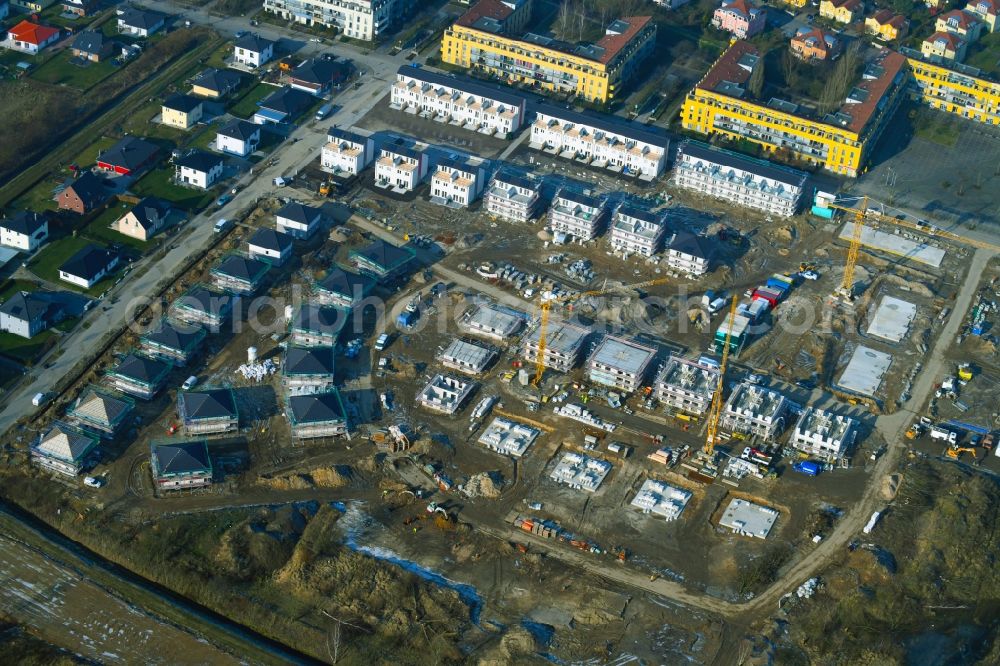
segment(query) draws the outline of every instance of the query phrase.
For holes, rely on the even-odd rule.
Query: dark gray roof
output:
[[[142,10],[132,7],[126,7],[118,18],[121,21],[126,25],[143,29],[150,29],[165,20],[166,15],[158,12],[147,10]]]
[[[681,160],[682,155],[686,155],[712,163],[749,172],[795,187],[802,187],[808,178],[807,173],[763,160],[747,157],[731,151],[717,148],[698,142],[688,140],[681,144],[678,150],[677,161]]]
[[[438,165],[456,169],[467,174],[475,175],[482,166],[480,165],[474,165],[468,160],[458,157],[446,157],[438,160]]]
[[[86,30],[77,34],[72,44],[73,48],[89,54],[99,54],[111,47],[111,43],[102,32],[91,30]]]
[[[497,87],[489,85],[464,77],[436,72],[425,68],[408,64],[400,66],[397,73],[434,86],[443,86],[459,90],[465,93],[485,97],[507,105],[520,106],[526,102],[524,97]]]
[[[317,99],[308,93],[286,86],[273,93],[265,99],[259,105],[261,108],[268,109],[291,115],[300,113],[310,106]]]
[[[290,73],[291,79],[318,86],[324,86],[341,81],[346,80],[350,72],[350,64],[325,58],[312,58],[303,62]]]
[[[651,223],[658,223],[663,219],[664,213],[655,213],[643,207],[628,203],[624,203],[615,211],[619,214],[627,216]]]
[[[43,213],[39,213],[32,211],[21,211],[12,218],[0,220],[0,227],[7,229],[13,232],[30,236],[32,235],[48,222],[48,217]]]
[[[61,271],[90,281],[101,272],[106,270],[117,255],[110,250],[89,244],[82,248],[58,268]]]
[[[541,181],[533,177],[522,175],[508,169],[501,168],[495,175],[495,180],[500,183],[528,189],[532,191],[538,191],[541,187]]]
[[[203,104],[201,99],[189,95],[181,94],[174,94],[167,97],[163,102],[163,106],[170,109],[186,113],[191,112]]]
[[[234,417],[238,416],[234,393],[231,389],[223,388],[219,389],[207,389],[199,391],[187,391],[178,393],[178,406],[186,420],[195,420]]]
[[[135,216],[138,223],[146,230],[153,228],[163,221],[164,218],[169,214],[171,207],[169,203],[155,197],[145,197],[136,204],[131,211]]]
[[[193,81],[193,85],[212,90],[222,95],[226,94],[239,86],[242,80],[242,76],[237,72],[230,70],[221,70],[214,68],[209,68],[203,72]]]
[[[401,138],[398,138],[384,143],[380,146],[380,150],[384,150],[390,153],[402,156],[419,161],[423,153],[414,148]]]
[[[40,298],[29,292],[21,291],[12,295],[0,305],[0,312],[17,319],[30,322],[45,318],[53,304],[46,300]]]
[[[635,124],[607,114],[599,114],[595,112],[579,112],[546,103],[539,103],[536,107],[536,112],[557,118],[563,122],[586,125],[608,132],[614,133],[638,141],[655,145],[666,149],[669,143],[669,136],[651,131],[648,127]]]
[[[116,375],[152,384],[161,381],[165,374],[169,372],[171,366],[169,364],[132,353],[130,353],[117,364],[113,371]]]
[[[333,141],[342,140],[363,145],[371,138],[352,131],[337,127],[332,127],[328,129],[327,137],[329,141]]]
[[[344,328],[350,315],[344,310],[332,307],[315,305],[310,303],[304,303],[294,313],[291,324],[292,329],[318,333],[336,335]]]
[[[215,155],[199,150],[195,150],[187,155],[180,158],[176,162],[178,166],[188,168],[200,172],[207,173],[223,162],[223,158],[219,155]]]
[[[291,420],[297,424],[306,423],[319,423],[345,420],[346,414],[339,392],[335,390],[327,393],[311,394],[292,396],[288,398],[288,409]]]
[[[598,197],[593,196],[567,188],[562,188],[556,196],[584,206],[600,208],[604,205],[604,200]]]
[[[364,276],[346,270],[336,265],[316,287],[320,290],[353,298],[356,296],[365,294],[372,287],[372,282]]]
[[[685,253],[695,257],[708,258],[708,254],[699,240],[697,236],[689,232],[681,230],[676,233],[669,245],[669,249]]]
[[[320,346],[311,348],[291,347],[287,349],[283,363],[283,371],[285,375],[307,375],[330,374],[334,373],[334,363],[335,351],[333,346]]]
[[[71,189],[83,202],[85,207],[89,209],[97,206],[101,204],[108,198],[108,194],[105,188],[103,179],[97,176],[92,171],[87,171],[70,183],[67,189]]]
[[[273,46],[274,42],[263,38],[255,34],[246,34],[235,42],[235,47],[245,49],[253,52],[260,53],[266,50],[269,46]]]
[[[252,283],[256,282],[262,278],[269,268],[267,263],[257,260],[234,254],[225,258],[216,266],[211,271],[211,273],[246,281]]]
[[[218,130],[218,134],[243,141],[247,140],[260,132],[260,126],[241,119],[235,119]]]
[[[262,228],[257,230],[248,242],[249,245],[279,252],[283,252],[293,246],[294,239],[291,235],[272,229]]]
[[[415,256],[415,252],[409,248],[399,247],[378,239],[368,246],[359,250],[351,251],[350,256],[363,258],[369,262],[381,267],[386,270],[391,270],[412,260]]]
[[[217,316],[227,311],[230,306],[231,298],[229,295],[213,292],[203,286],[199,285],[192,288],[178,299],[177,304],[186,308],[210,314],[210,315]]]
[[[154,143],[132,136],[126,136],[98,156],[97,161],[115,166],[124,167],[131,171],[139,168],[151,160],[159,152],[159,147]]]
[[[203,440],[194,442],[176,443],[166,443],[153,446],[151,452],[154,466],[158,471],[160,475],[169,475],[199,473],[210,473],[212,468],[207,445]]]
[[[292,221],[304,224],[308,224],[317,218],[321,213],[320,209],[316,208],[292,201],[286,204],[276,212],[276,216],[292,220]]]
[[[183,352],[187,352],[204,338],[206,334],[205,330],[199,326],[194,326],[186,324],[182,326],[176,326],[164,319],[158,329],[150,331],[143,336],[142,340],[175,350]]]

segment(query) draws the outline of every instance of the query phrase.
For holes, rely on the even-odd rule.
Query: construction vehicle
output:
[[[331,193],[332,189],[329,179],[320,184],[318,191],[318,194],[323,197],[328,197]]]
[[[957,373],[958,377],[962,382],[966,382],[970,381],[973,377],[973,373],[971,365],[968,363],[963,363],[958,366]]]
[[[710,456],[714,455],[714,450],[717,443],[719,422],[720,422],[723,402],[724,379],[730,351],[731,333],[738,306],[737,298],[733,298],[731,304],[728,320],[728,324],[719,367],[719,376],[712,400],[708,421],[706,438],[704,448],[705,453]]]
[[[539,386],[545,369],[546,332],[550,310],[555,303],[566,304],[574,299],[578,299],[631,289],[636,290],[669,282],[672,278],[658,278],[643,282],[603,289],[587,291],[574,295],[569,295],[559,298],[550,297],[546,298],[543,294],[540,298],[540,314],[539,335],[535,374],[532,380],[532,385]]]
[[[959,459],[962,453],[970,453],[974,459],[978,458],[977,452],[976,448],[956,445],[952,444],[945,452],[946,456],[957,461]]]

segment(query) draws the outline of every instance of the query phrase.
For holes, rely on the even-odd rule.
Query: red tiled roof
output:
[[[465,27],[472,27],[475,22],[484,17],[491,18],[501,22],[513,13],[513,9],[499,0],[480,0],[456,20],[456,24]]]
[[[629,28],[620,34],[607,34],[595,44],[606,50],[599,60],[603,63],[608,63],[641,31],[652,21],[652,16],[634,16],[618,19],[629,24]]]
[[[951,50],[957,51],[962,42],[961,38],[953,33],[942,31],[937,31],[925,40],[925,43],[934,43],[938,41],[946,41]]]
[[[26,20],[22,21],[8,30],[8,33],[18,41],[39,45],[59,33],[59,29],[32,23]]]
[[[965,9],[968,11],[976,8],[983,4],[987,5],[984,13],[995,16],[1000,14],[1000,0],[971,0]]]
[[[829,54],[831,47],[830,43],[836,44],[836,36],[829,33],[819,28],[814,28],[807,32],[795,35],[791,41],[801,43],[808,46],[821,49],[824,53]],[[809,42],[811,38],[815,40],[815,44]],[[831,43],[827,41],[828,35],[831,39]]]
[[[728,2],[724,2],[720,9],[737,12],[749,19],[752,11],[757,8],[747,0],[732,0]]]
[[[716,62],[699,82],[696,87],[708,91],[713,91],[718,85],[724,81],[740,84],[746,83],[751,73],[739,65],[739,61],[746,55],[759,56],[759,51],[754,45],[747,41],[739,40],[732,45]]]
[[[937,20],[949,21],[952,19],[957,19],[958,26],[964,29],[980,21],[977,17],[971,13],[956,9],[939,16]]]
[[[883,9],[876,12],[872,17],[879,25],[891,25],[897,29],[902,28],[906,22],[906,18],[901,14],[897,14],[887,9]]]
[[[855,87],[867,90],[869,94],[864,102],[845,104],[840,111],[851,116],[852,120],[848,128],[860,134],[864,129],[874,112],[878,107],[880,101],[893,83],[896,77],[906,64],[906,58],[896,51],[885,50],[877,63],[882,67],[882,74],[877,78],[863,81]]]
[[[853,10],[858,8],[861,3],[861,0],[830,0],[835,9],[843,7],[849,10]]]

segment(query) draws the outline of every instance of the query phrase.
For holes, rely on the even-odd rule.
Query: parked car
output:
[[[225,219],[226,218],[221,218],[215,223],[214,228],[215,233],[219,233],[227,229],[229,225],[229,220]]]
[[[224,194],[216,200],[216,204],[219,208],[223,206],[230,202],[234,197],[230,194]]]
[[[195,376],[189,376],[182,385],[182,390],[189,390],[196,386],[198,382],[198,378]]]
[[[84,484],[89,487],[95,488],[99,488],[103,486],[104,482],[101,477],[87,476],[84,479]]]
[[[815,281],[819,279],[820,275],[816,272],[811,270],[807,270],[800,273],[801,277],[806,280]]]

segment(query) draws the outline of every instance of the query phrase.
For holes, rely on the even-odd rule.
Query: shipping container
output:
[[[813,461],[806,460],[797,462],[793,466],[794,470],[809,476],[818,476],[822,468],[821,468],[820,464]]]

